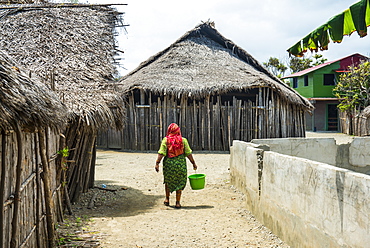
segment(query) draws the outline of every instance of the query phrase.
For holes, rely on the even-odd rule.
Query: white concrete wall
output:
[[[356,137],[351,143],[349,149],[349,162],[352,166],[363,167],[370,166],[370,137]]]
[[[231,181],[243,192],[247,194],[247,204],[250,210],[261,222],[267,226],[277,235],[293,247],[370,247],[370,175],[353,172],[323,163],[301,158],[263,150],[250,143],[234,141],[230,159]],[[258,161],[263,155],[263,164],[262,177],[258,177]]]
[[[258,147],[258,145],[253,144],[240,141],[234,141],[233,144],[232,149],[230,149],[230,171],[232,184],[243,191],[244,194],[246,194],[249,207],[252,208],[258,207],[258,205],[253,204],[258,201],[259,195],[259,183],[260,185],[258,170],[258,164],[260,157],[264,150]],[[267,149],[266,147],[263,148]]]
[[[271,139],[255,139],[251,141],[251,143],[263,145],[263,144],[269,147],[271,151],[279,153],[308,159],[355,171],[370,175],[370,137],[355,137],[351,143],[337,145],[334,138],[293,138]]]
[[[279,139],[255,139],[251,141],[251,143],[260,144],[265,144],[269,146],[271,151],[283,154],[305,158],[329,164],[334,165],[336,164],[336,160],[337,146],[334,138],[283,138]]]

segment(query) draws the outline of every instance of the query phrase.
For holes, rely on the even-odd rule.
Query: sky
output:
[[[121,67],[119,71],[122,76],[133,70],[142,62],[171,45],[179,38],[202,22],[209,20],[213,21],[217,30],[225,37],[245,50],[261,63],[267,62],[270,57],[275,57],[285,63],[290,59],[286,50],[312,31],[327,21],[333,16],[340,13],[359,0],[261,0],[211,0],[202,1],[198,0],[177,1],[171,0],[112,0],[108,1],[96,0],[83,1],[79,3],[118,3],[127,4],[127,6],[115,6],[120,12],[124,12],[124,22],[129,25],[126,30],[121,29],[118,39],[119,47],[124,53]],[[329,61],[338,59],[356,53],[370,56],[370,35],[360,39],[356,32],[349,37],[345,36],[341,44],[329,43],[329,50],[320,52]]]

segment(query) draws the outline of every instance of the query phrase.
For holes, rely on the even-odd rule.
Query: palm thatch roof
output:
[[[269,72],[255,59],[251,55],[231,41],[222,36],[214,27],[213,22],[204,22],[188,32],[167,48],[142,63],[134,70],[122,78],[121,82],[122,86],[122,90],[127,91],[138,88],[162,94],[188,94],[195,98],[201,98],[207,95],[218,94],[222,94],[232,91],[237,90],[241,91],[253,88],[264,87],[269,87],[275,90],[280,96],[293,103],[302,105],[309,110],[314,108],[306,99]]]
[[[116,32],[115,27],[122,25],[121,14],[109,5],[63,4],[33,4],[29,5],[0,5],[0,46],[19,64],[30,71],[31,75],[39,77],[47,86],[55,92],[70,111],[70,119],[81,118],[89,125],[99,128],[105,128],[109,126],[121,125],[124,113],[122,101],[111,89],[106,87],[107,82],[113,80],[116,74],[115,59],[118,52],[115,39]]]
[[[24,127],[40,127],[51,126],[58,127],[64,124],[67,112],[65,107],[54,93],[46,88],[44,84],[31,79],[4,53],[0,51],[0,128],[7,130],[17,123]]]

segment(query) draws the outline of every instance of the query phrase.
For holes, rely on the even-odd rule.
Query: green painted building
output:
[[[334,61],[327,62],[290,75],[283,78],[284,79],[290,79],[290,86],[303,96],[307,98],[314,105],[315,109],[312,115],[306,114],[306,131],[340,131],[338,116],[338,111],[337,106],[339,103],[338,99],[334,96],[332,91],[339,79],[340,74],[348,71],[348,66],[356,66],[364,60],[370,59],[360,54],[354,54]]]

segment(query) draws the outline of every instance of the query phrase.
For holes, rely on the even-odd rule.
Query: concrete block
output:
[[[349,162],[352,166],[363,167],[370,165],[370,151],[369,153],[370,147],[370,137],[356,137],[352,142],[350,145],[349,150]]]
[[[237,184],[243,188],[242,191],[244,192],[245,187],[253,191],[258,195],[259,187],[259,178],[260,178],[258,174],[259,170],[258,165],[260,159],[262,162],[263,151],[265,150],[255,147],[261,147],[258,145],[240,141],[233,141],[233,143],[230,161],[230,171],[232,179],[232,182]],[[266,149],[269,147],[262,146]]]

